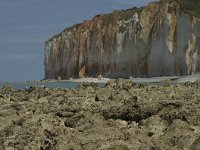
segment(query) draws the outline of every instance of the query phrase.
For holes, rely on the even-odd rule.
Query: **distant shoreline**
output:
[[[0,88],[1,88],[8,85],[9,86],[10,86],[17,90],[23,90],[28,88],[37,86],[42,87],[51,88],[49,89],[60,88],[71,89],[79,87],[79,86],[84,84],[88,84],[92,83],[97,84],[98,87],[105,87],[107,83],[117,80],[118,79],[100,78],[93,78],[87,77],[89,78],[70,79],[66,80],[57,80],[53,79],[43,80],[38,80],[19,82],[10,82],[0,83]],[[200,74],[194,74],[196,75],[182,76],[166,76],[162,77],[142,78],[135,78],[125,79],[123,80],[132,81],[133,83],[140,84],[140,83],[143,84],[156,85],[161,86],[167,84],[172,85],[183,84],[187,82],[194,82],[198,80],[200,81]]]
[[[10,81],[0,82],[0,84],[13,83],[34,83],[32,82],[41,83],[57,83],[55,82],[62,83],[67,83],[71,82],[80,83],[106,83],[113,80],[117,80],[116,79],[106,78],[101,78],[85,77],[87,78],[82,78],[72,79],[74,78],[61,80],[53,79],[45,79],[37,80],[19,81],[14,81],[8,82]],[[187,81],[194,82],[200,79],[200,74],[193,74],[195,75],[179,76],[163,76],[157,77],[143,78],[137,77],[139,78],[134,78],[130,77],[129,79],[124,79],[126,80],[130,80],[136,83],[148,83],[159,82],[172,81],[176,81],[180,83],[189,82]]]
[[[159,82],[172,81],[176,81],[180,83],[189,82],[187,81],[194,82],[200,79],[200,74],[193,74],[195,75],[179,76],[165,76],[159,77],[143,78],[132,78],[132,77],[126,80],[130,80],[136,83],[148,83]],[[115,79],[105,78],[100,78],[85,77],[87,78],[70,79],[63,80],[49,79],[39,80],[35,82],[39,82],[57,82],[73,82],[88,83],[92,82],[93,83],[106,83],[112,80],[116,80]],[[32,82],[31,80],[30,82]]]

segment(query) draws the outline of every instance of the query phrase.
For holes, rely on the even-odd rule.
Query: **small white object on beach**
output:
[[[60,81],[61,80],[61,76],[58,76],[58,81]]]
[[[99,75],[98,78],[98,80],[102,80],[102,75]]]

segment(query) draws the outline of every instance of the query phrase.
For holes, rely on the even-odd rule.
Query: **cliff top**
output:
[[[117,20],[121,20],[122,18],[127,21],[128,20],[132,18],[135,13],[140,14],[144,8],[145,7],[136,8],[138,7],[134,7],[124,10],[115,10],[111,13],[105,14],[99,14],[94,16],[92,20],[85,20],[81,23],[75,24],[72,26],[67,28],[62,32],[53,36],[53,37],[48,40],[49,41],[53,41],[54,38],[58,38],[62,33],[67,32],[71,30],[76,29],[82,25],[86,27],[87,27],[87,25],[91,23],[93,21],[102,20],[103,22],[102,26],[105,26],[109,24],[115,24]]]
[[[187,12],[197,17],[200,17],[200,0],[177,0]]]
[[[101,19],[103,20],[105,25],[109,23],[115,23],[116,19],[124,18],[126,20],[130,19],[136,11],[139,15],[145,7],[139,7],[141,8],[133,7],[125,10],[116,10],[111,13],[107,14],[101,14],[97,15],[91,20],[86,20],[82,23],[88,24],[92,22],[90,21],[97,19]],[[200,18],[200,0],[162,0],[158,1],[152,2],[149,4],[153,3],[157,3],[158,4],[163,3],[167,3],[171,1],[175,1],[179,3],[184,11],[189,14],[196,17]],[[66,32],[73,29],[77,28],[83,24],[81,23],[79,23],[67,28],[62,32],[58,34],[57,34],[48,40],[49,41],[53,41],[54,38],[58,38],[63,32]]]

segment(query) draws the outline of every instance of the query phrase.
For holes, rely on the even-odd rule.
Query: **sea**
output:
[[[38,86],[45,87],[50,89],[57,88],[71,89],[76,88],[84,84],[90,84],[90,82],[88,82],[88,79],[85,79],[86,82],[84,82],[84,79],[80,81],[82,82],[66,81],[55,81],[57,80],[51,81],[52,80],[46,81],[36,81],[18,82],[8,82],[0,83],[0,88],[2,88],[4,86],[11,86],[16,90],[23,90],[31,87]],[[131,80],[137,84],[144,83],[152,85],[162,85],[167,83],[168,84],[176,85],[177,84],[182,84],[186,82],[193,82],[199,80],[200,80],[200,74],[193,74],[195,75],[183,76],[166,76],[162,77],[144,78],[130,78],[130,80]],[[102,88],[106,86],[107,82],[94,82],[98,87]],[[94,80],[93,78],[92,83]],[[97,78],[96,80],[98,80]]]
[[[31,87],[35,87],[36,86],[50,88],[48,89],[58,88],[71,89],[76,88],[84,84],[89,84],[85,82],[86,83],[80,82],[64,82],[60,81],[56,82],[41,82],[33,81],[29,81],[27,82],[10,82],[0,83],[0,88],[4,87],[5,86],[10,86],[14,88],[16,90],[22,90],[27,89]],[[99,87],[103,87],[102,88],[106,86],[106,83],[97,83],[98,88]]]

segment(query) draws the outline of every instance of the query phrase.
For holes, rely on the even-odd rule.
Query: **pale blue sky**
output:
[[[150,2],[155,0],[0,0],[0,82],[23,81],[44,79],[44,67],[43,63],[44,47],[44,41],[48,40],[52,36],[62,31],[66,28],[76,23],[79,23],[86,19],[91,19],[94,15],[104,13],[109,13],[115,10],[127,9],[127,8],[143,6]]]

